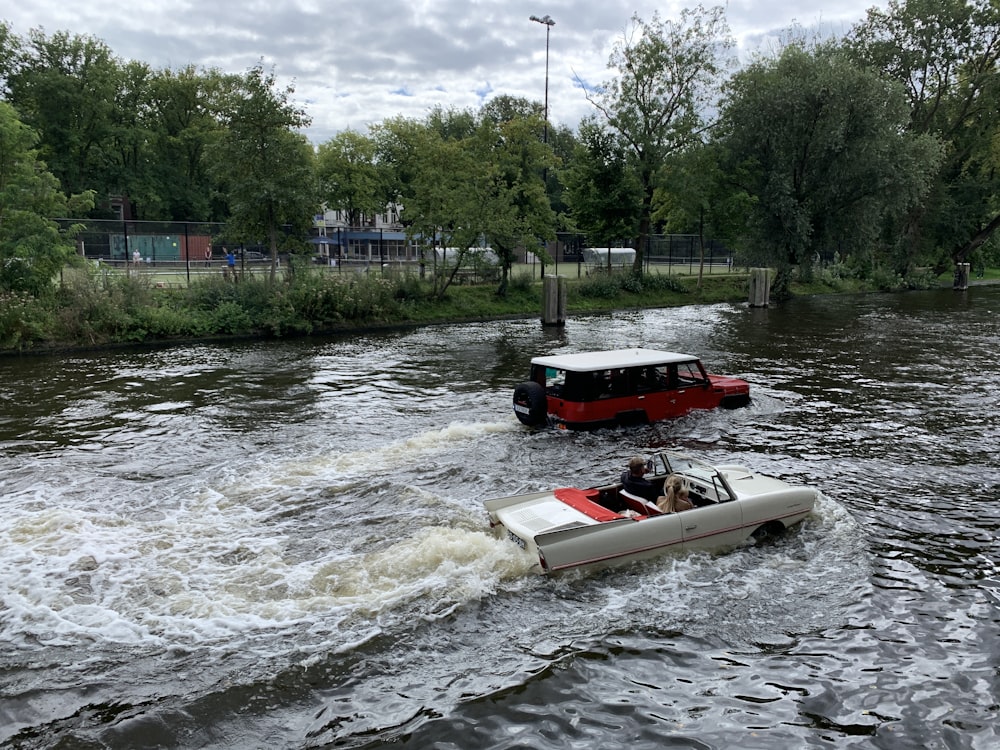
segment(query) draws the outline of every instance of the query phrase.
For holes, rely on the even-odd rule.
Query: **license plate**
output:
[[[508,538],[519,546],[523,549],[526,549],[526,545],[524,540],[512,532],[508,530],[507,534]]]
[[[514,404],[513,407],[514,411],[526,415],[530,415],[530,408],[526,406],[518,404]]]

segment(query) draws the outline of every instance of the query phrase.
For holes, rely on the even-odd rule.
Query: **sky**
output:
[[[97,37],[120,59],[143,61],[155,69],[212,68],[239,74],[262,62],[282,86],[294,85],[293,101],[312,119],[305,135],[316,145],[347,129],[366,133],[369,125],[397,116],[422,119],[433,107],[477,109],[494,96],[504,94],[544,102],[546,86],[546,36],[548,32],[548,110],[551,123],[573,129],[594,110],[584,91],[614,77],[606,65],[614,45],[630,29],[633,13],[648,21],[656,11],[662,19],[679,20],[681,9],[700,4],[691,0],[337,0],[214,0],[208,3],[191,0],[91,0],[73,4],[63,0],[0,0],[0,16],[19,37],[38,27],[48,36],[61,31]],[[757,51],[774,51],[783,32],[794,26],[840,36],[864,18],[867,7],[885,7],[885,0],[798,0],[794,3],[771,0],[707,0],[703,6],[726,5],[726,17],[742,59]],[[549,16],[556,23],[549,27],[528,18]]]

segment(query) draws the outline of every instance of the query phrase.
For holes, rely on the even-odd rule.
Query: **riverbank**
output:
[[[205,279],[182,288],[152,284],[148,278],[123,275],[71,276],[64,280],[56,309],[45,308],[36,302],[6,299],[0,309],[0,355],[41,354],[210,341],[253,339],[279,339],[474,321],[541,317],[542,282],[531,275],[513,275],[505,297],[497,296],[495,284],[453,285],[442,295],[435,295],[428,284],[411,277],[397,278],[358,274],[346,275],[299,274],[273,285],[263,276],[249,275],[236,283],[218,278]],[[602,274],[567,279],[567,316],[597,314],[629,310],[748,301],[748,273],[705,274],[699,283],[696,274],[649,274],[638,280],[628,274]],[[917,288],[898,281],[867,281],[825,273],[806,283],[793,283],[789,290],[792,296],[859,293]],[[950,285],[951,278],[925,279],[921,288]],[[988,274],[972,284],[995,283],[999,274]],[[772,295],[772,306],[782,303]]]

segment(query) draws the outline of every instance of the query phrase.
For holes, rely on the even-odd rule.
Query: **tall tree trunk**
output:
[[[277,257],[278,242],[277,241],[277,227],[273,217],[269,222],[269,228],[268,232],[269,236],[270,262],[270,281],[273,285],[276,279]]]
[[[699,208],[699,230],[698,234],[699,252],[700,260],[697,286],[698,290],[702,288],[705,259],[704,226],[704,207]]]
[[[642,276],[646,246],[650,235],[651,223],[651,208],[654,189],[651,178],[644,174],[643,179],[644,186],[643,191],[643,198],[637,237],[635,239],[635,257],[633,265],[633,273],[638,276]]]

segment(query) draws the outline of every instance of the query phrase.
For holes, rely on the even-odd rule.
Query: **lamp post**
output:
[[[547,144],[548,116],[548,82],[549,60],[549,36],[551,28],[555,23],[551,16],[546,14],[543,18],[532,14],[528,19],[546,26],[546,50],[545,83],[544,116],[543,135],[543,142]]]

